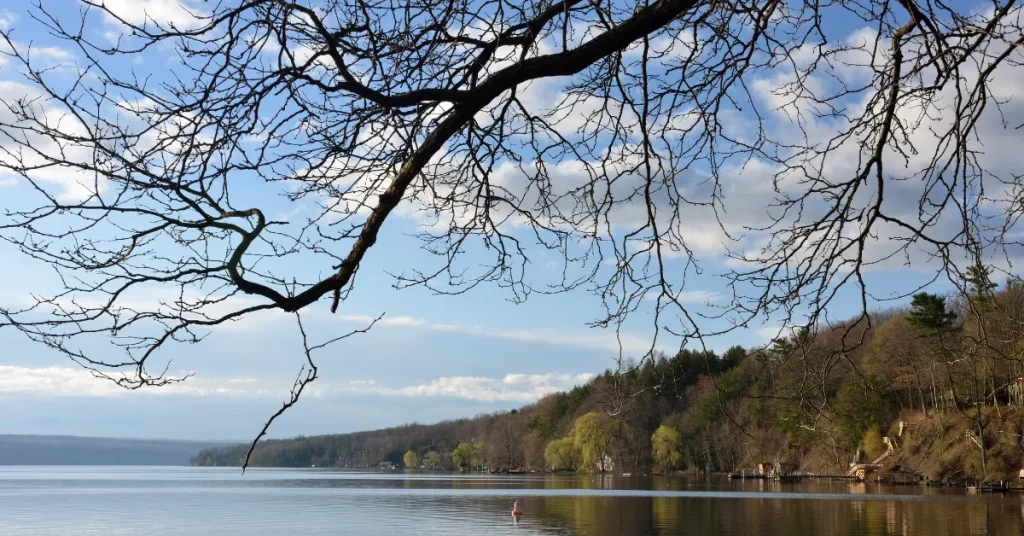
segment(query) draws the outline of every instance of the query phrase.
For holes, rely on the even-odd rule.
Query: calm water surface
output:
[[[172,467],[0,467],[0,534],[357,534],[394,536],[402,534],[482,534],[701,535],[705,534],[854,535],[920,534],[930,536],[980,534],[1024,534],[1024,506],[1021,495],[969,495],[962,490],[819,482],[792,484],[688,478],[525,475],[504,476],[326,470],[254,469],[242,476],[237,469]],[[521,498],[525,515],[517,521],[510,516],[512,501]]]

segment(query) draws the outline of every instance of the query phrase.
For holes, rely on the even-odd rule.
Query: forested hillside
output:
[[[153,439],[135,439],[34,435],[0,435],[0,465],[187,465],[197,450],[230,445],[223,441],[188,441]]]
[[[851,461],[878,456],[888,448],[882,438],[899,435],[899,422],[906,424],[891,458],[910,464],[933,479],[1015,477],[1024,456],[1024,382],[1024,285],[1013,278],[997,290],[986,268],[978,266],[967,272],[963,293],[945,296],[919,292],[907,308],[882,311],[828,326],[799,329],[762,350],[750,352],[735,346],[722,355],[686,350],[606,373],[568,392],[551,395],[519,410],[427,425],[413,425],[367,432],[268,441],[255,449],[254,466],[311,466],[370,467],[381,462],[448,469],[486,466],[493,469],[578,470],[672,470],[692,467],[731,470],[779,459],[793,461],[808,471],[835,474],[845,473]],[[192,460],[199,465],[239,465],[247,447],[239,447],[205,450]]]
[[[386,461],[402,466],[405,452],[412,450],[425,465],[450,469],[455,467],[451,456],[460,443],[479,444],[480,458],[499,468],[527,467],[541,469],[545,467],[544,452],[549,442],[569,434],[579,416],[592,412],[599,413],[616,412],[615,422],[624,423],[616,440],[608,445],[608,454],[633,467],[650,463],[650,434],[665,418],[673,413],[698,385],[704,390],[708,371],[716,375],[739,364],[748,352],[736,346],[723,355],[685,350],[670,359],[664,357],[622,374],[607,371],[590,382],[568,392],[552,394],[522,409],[425,425],[416,424],[374,431],[267,441],[256,448],[252,461],[255,466],[309,466],[368,467]],[[247,448],[246,444],[229,448],[205,450],[192,459],[197,465],[238,465]]]

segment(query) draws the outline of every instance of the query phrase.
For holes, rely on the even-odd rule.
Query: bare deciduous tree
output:
[[[607,306],[594,325],[617,327],[636,310],[651,312],[656,334],[668,332],[685,343],[768,320],[818,327],[830,323],[828,308],[843,293],[860,301],[862,315],[844,326],[861,334],[873,300],[900,298],[918,289],[873,295],[864,275],[872,268],[908,262],[959,284],[965,264],[999,255],[1008,271],[1020,247],[1017,221],[1024,207],[1019,174],[984,149],[1024,121],[1009,93],[1021,59],[1021,10],[1015,1],[993,2],[985,9],[914,0],[813,2],[660,0],[655,2],[454,0],[395,2],[356,0],[251,0],[215,2],[184,25],[132,19],[91,0],[78,20],[37,5],[31,16],[74,51],[75,65],[52,70],[10,28],[1,32],[9,62],[27,78],[25,95],[5,97],[0,112],[0,169],[32,186],[34,197],[27,205],[7,206],[0,227],[1,238],[58,270],[65,289],[26,306],[1,308],[2,326],[12,327],[130,389],[180,380],[150,360],[168,342],[197,343],[210,327],[265,311],[299,312],[322,303],[334,313],[354,288],[357,272],[390,218],[400,214],[418,221],[423,248],[439,261],[432,267],[408,266],[395,283],[458,294],[486,282],[504,287],[520,302],[535,292],[593,291]],[[688,278],[702,271],[701,254],[724,249],[732,297],[715,309],[696,308],[680,296]],[[157,50],[175,60],[159,77],[140,76],[124,61]],[[530,273],[531,257],[543,251],[557,251],[563,269],[554,281]],[[119,22],[127,31],[111,44],[84,30],[95,16]],[[271,216],[262,204],[274,192],[306,214],[301,222]],[[103,335],[124,350],[121,359],[83,351],[83,343]],[[843,346],[818,365],[826,371],[846,354]]]

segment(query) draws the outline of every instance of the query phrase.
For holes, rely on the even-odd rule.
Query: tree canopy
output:
[[[544,456],[546,464],[550,469],[555,470],[563,469],[568,470],[575,470],[581,466],[581,454],[573,436],[567,436],[550,442],[545,446]]]
[[[930,335],[934,335],[952,326],[957,317],[955,312],[947,310],[946,299],[939,295],[927,293],[919,293],[914,295],[911,304],[911,310],[907,318],[910,323],[924,330],[928,331]]]
[[[478,467],[484,463],[483,454],[483,445],[480,443],[460,442],[452,452],[451,457],[453,462],[456,467],[461,468],[467,467],[471,469]]]
[[[676,430],[666,425],[661,425],[654,433],[651,439],[653,447],[653,460],[664,469],[671,470],[679,468],[683,464],[682,439],[681,434]]]

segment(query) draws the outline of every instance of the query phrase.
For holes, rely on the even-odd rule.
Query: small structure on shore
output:
[[[997,481],[995,482],[989,482],[985,483],[979,482],[972,482],[967,484],[968,491],[973,492],[989,492],[1004,493],[1010,490],[1004,481]]]
[[[869,463],[860,462],[860,449],[858,448],[857,453],[847,472],[847,476],[863,481],[874,475],[875,479],[896,483],[904,483],[904,481],[918,481],[920,477],[901,464],[887,466],[882,463],[885,459],[896,454],[899,448],[898,440],[901,439],[906,427],[904,422],[900,421],[896,437],[883,437],[883,443],[886,448],[885,452]]]
[[[730,479],[759,479],[764,477],[756,470],[749,470],[745,468],[738,471],[729,472],[728,477]]]
[[[757,472],[758,476],[768,479],[786,479],[794,477],[799,465],[795,463],[782,462],[777,459],[773,462],[765,462],[757,465]]]
[[[1009,402],[1013,405],[1024,406],[1024,378],[1019,377],[1006,388],[1009,395]],[[1021,472],[1024,472],[1023,468]]]
[[[848,475],[860,481],[875,480],[873,481],[895,484],[912,484],[921,482],[923,477],[904,464],[896,464],[889,466],[885,466],[881,464],[869,463],[852,464]]]

